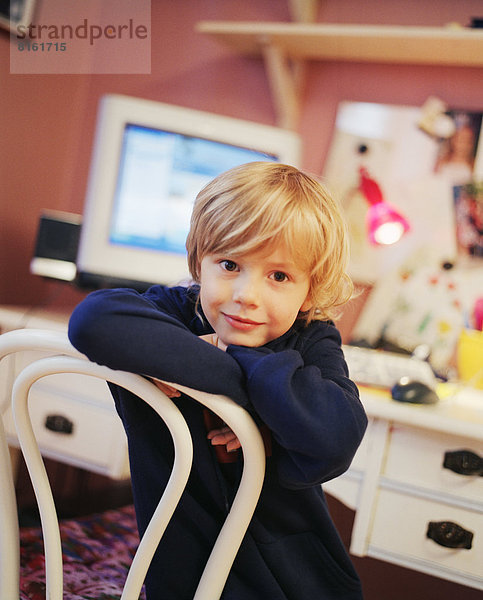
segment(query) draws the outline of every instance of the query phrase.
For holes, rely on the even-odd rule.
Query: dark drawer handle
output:
[[[483,476],[483,458],[469,450],[457,450],[455,451],[447,451],[444,456],[443,467],[461,475],[474,476]]]
[[[461,549],[471,549],[473,537],[473,533],[463,528],[457,524],[449,521],[444,521],[440,522],[431,522],[428,524],[427,537],[431,539],[440,545],[448,548]]]
[[[66,417],[61,415],[57,415],[53,414],[46,417],[45,423],[45,427],[50,430],[54,432],[69,435],[73,433],[74,426],[73,422]]]

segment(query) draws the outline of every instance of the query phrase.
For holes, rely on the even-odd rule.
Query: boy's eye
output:
[[[237,265],[234,261],[226,259],[222,261],[221,262],[221,263],[223,267],[226,271],[230,271],[230,272],[238,270],[237,269]]]
[[[288,277],[285,273],[278,271],[279,272],[274,272],[272,276],[275,281],[280,282],[286,281],[288,278]]]

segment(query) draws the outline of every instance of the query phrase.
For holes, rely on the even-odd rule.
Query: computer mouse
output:
[[[403,377],[392,387],[391,392],[392,398],[397,401],[418,404],[433,404],[439,401],[439,398],[435,391],[428,385],[420,381],[410,379],[406,377]]]

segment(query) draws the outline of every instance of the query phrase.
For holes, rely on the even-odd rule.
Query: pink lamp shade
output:
[[[366,225],[370,243],[377,245],[388,245],[396,243],[410,228],[408,221],[392,206],[384,200],[381,189],[374,179],[369,176],[366,169],[360,168],[360,179],[359,188],[366,198],[370,205],[366,217]]]
[[[366,223],[369,240],[372,244],[381,245],[388,245],[396,243],[410,228],[409,224],[405,218],[386,202],[380,202],[369,207],[366,217]]]

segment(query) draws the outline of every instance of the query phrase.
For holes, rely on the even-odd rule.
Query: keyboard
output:
[[[423,382],[435,389],[437,382],[433,371],[429,363],[418,358],[395,353],[347,345],[342,345],[349,371],[350,378],[357,383],[373,387],[390,388],[403,377]]]

